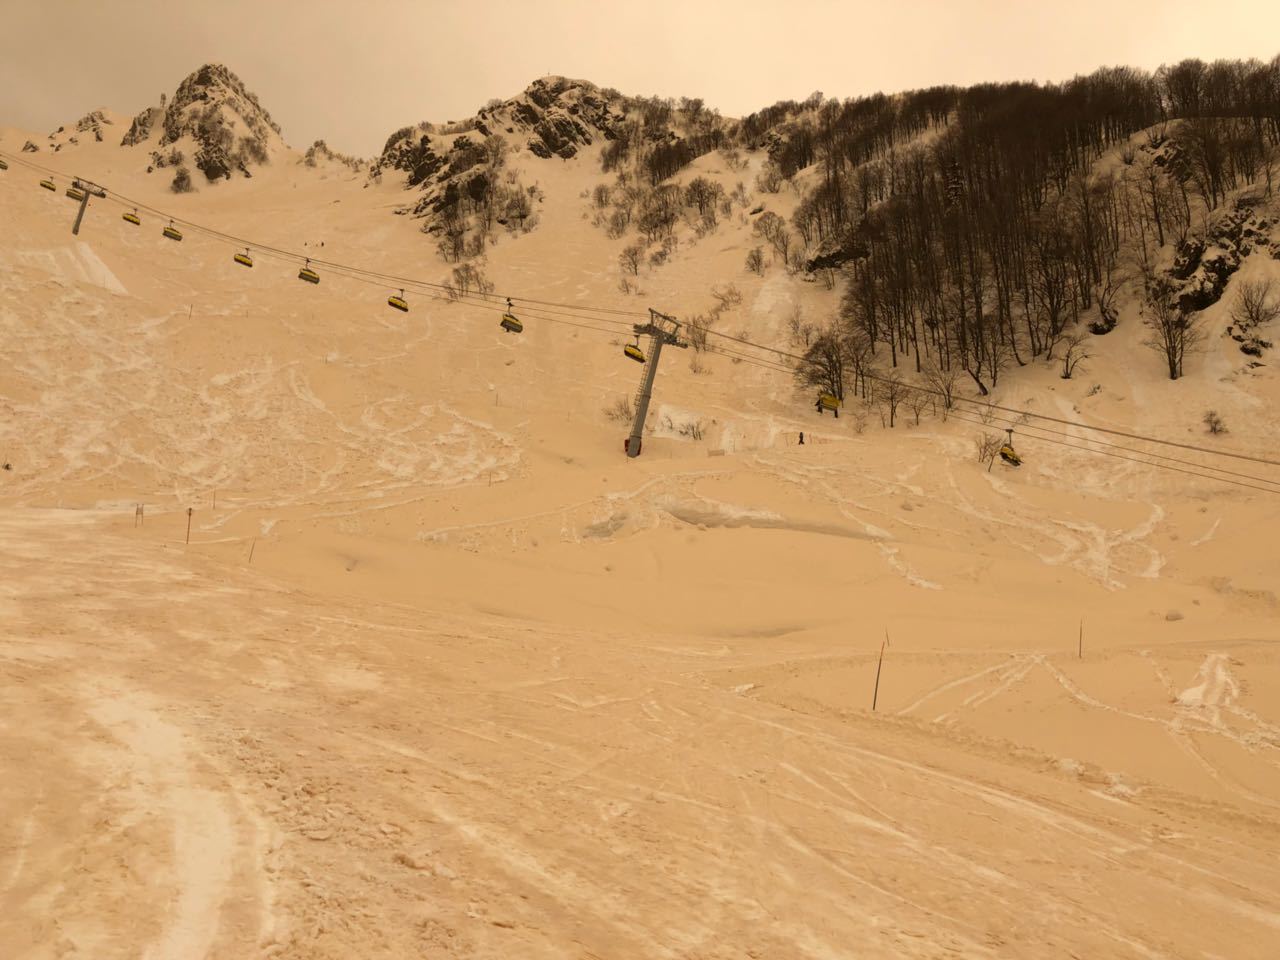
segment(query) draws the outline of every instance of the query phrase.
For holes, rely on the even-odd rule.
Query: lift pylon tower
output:
[[[75,178],[71,185],[80,190],[83,194],[72,231],[73,235],[78,235],[81,224],[87,205],[90,196],[105,198],[107,194],[104,188],[98,185],[80,178]]]
[[[631,458],[639,457],[641,451],[642,435],[663,345],[670,345],[681,348],[687,348],[689,344],[680,338],[681,324],[673,317],[650,308],[650,321],[646,324],[637,324],[633,328],[637,336],[650,336],[650,347],[641,383],[635,398],[635,417],[631,432],[624,444],[626,455]]]

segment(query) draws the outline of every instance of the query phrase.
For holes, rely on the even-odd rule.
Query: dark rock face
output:
[[[611,109],[612,100],[590,83],[553,77],[536,80],[520,96],[480,109],[474,120],[474,133],[482,140],[499,130],[509,134],[527,136],[526,146],[533,155],[543,158],[560,157],[566,159],[576,156],[581,148],[601,139],[614,139],[623,113],[615,115]],[[377,175],[386,169],[404,170],[410,174],[406,185],[411,187],[421,185],[447,165],[450,177],[460,175],[479,162],[456,142],[444,158],[432,151],[428,136],[417,136],[414,129],[408,127],[394,133],[388,140],[381,157],[371,165],[371,175]],[[418,128],[429,135],[428,124]]]
[[[1255,211],[1251,202],[1237,201],[1236,205],[1222,212],[1213,220],[1206,237],[1190,237],[1179,246],[1169,273],[1172,280],[1179,281],[1174,297],[1180,308],[1187,312],[1202,310],[1217,303],[1231,277],[1239,267],[1242,260],[1256,249],[1270,249],[1274,255],[1280,254],[1280,241],[1269,240],[1271,220]]]
[[[1256,210],[1252,200],[1238,200],[1235,205],[1220,212],[1212,222],[1205,237],[1190,237],[1179,245],[1168,275],[1174,282],[1172,299],[1185,313],[1204,310],[1220,300],[1227,285],[1245,257],[1255,251],[1269,251],[1273,258],[1280,259],[1280,238],[1271,239],[1275,224],[1272,219]],[[1225,333],[1240,344],[1241,352],[1257,358],[1273,345],[1255,331],[1237,323],[1226,327]]]
[[[525,127],[533,127],[541,118],[541,112],[534,106],[527,102],[516,100],[511,103],[511,121]]]
[[[163,147],[189,136],[196,144],[194,163],[210,181],[229,178],[234,170],[248,176],[251,164],[267,162],[269,141],[279,137],[280,129],[254,95],[234,73],[220,64],[206,64],[183,80],[165,107],[150,107],[137,115],[121,144],[129,146],[148,140],[158,124],[161,130],[158,145]]]
[[[830,239],[820,246],[816,256],[806,261],[805,270],[810,273],[820,269],[835,269],[853,261],[868,258],[871,252],[868,243],[853,231],[843,237]]]
[[[534,126],[533,131],[549,153],[567,159],[577,154],[577,144],[589,145],[592,141],[590,132],[580,123],[565,114],[551,114],[546,116]],[[531,149],[536,141],[531,137],[530,142]]]
[[[29,140],[24,143],[21,149],[22,152],[31,153],[38,152],[39,148],[36,144]]]
[[[102,127],[112,125],[112,121],[107,118],[102,111],[93,111],[80,119],[76,125],[77,132],[84,133],[92,132],[97,143],[104,140]],[[71,142],[78,142],[77,137],[71,137]]]
[[[431,144],[430,136],[418,128],[406,127],[392,136],[385,146],[382,154],[371,166],[371,175],[380,175],[383,169],[401,170],[407,174],[406,187],[418,186],[432,177],[446,165],[446,159],[435,152]]]
[[[129,130],[121,141],[121,146],[133,146],[148,139],[155,124],[162,114],[159,107],[149,107],[138,114],[134,119]]]
[[[1185,280],[1197,269],[1205,249],[1205,241],[1195,237],[1189,237],[1178,246],[1175,256],[1174,263],[1170,271],[1170,276],[1176,279]]]
[[[370,179],[379,179],[387,169],[406,173],[404,186],[421,191],[413,203],[398,211],[429,219],[422,231],[439,235],[466,229],[458,224],[482,209],[499,224],[515,217],[523,224],[530,213],[528,196],[516,196],[523,189],[496,175],[503,167],[502,153],[524,139],[524,145],[535,157],[568,159],[579,155],[582,148],[601,140],[616,140],[618,126],[625,118],[625,100],[615,92],[606,93],[589,83],[551,76],[535,81],[520,96],[504,101],[491,101],[470,120],[450,125],[438,133],[431,124],[403,128],[390,135],[378,160],[370,164]],[[507,214],[523,204],[523,214]],[[495,134],[508,143],[495,142]],[[445,139],[456,131],[462,135]]]
[[[510,123],[517,129],[528,129],[531,134],[527,145],[535,155],[547,157],[556,156],[567,159],[577,154],[579,148],[592,144],[597,137],[608,140],[615,139],[621,115],[613,115],[610,101],[592,84],[560,78],[545,78],[533,82],[523,95],[503,105],[510,110]]]
[[[217,145],[210,145],[197,151],[194,157],[194,163],[205,175],[208,180],[225,179],[230,179],[233,166],[241,166],[233,163],[222,148]]]

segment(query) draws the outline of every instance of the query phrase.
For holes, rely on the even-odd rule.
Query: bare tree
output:
[[[685,332],[687,341],[697,355],[707,350],[708,333],[710,329],[710,320],[699,313],[687,319],[685,323]]]
[[[1076,333],[1066,337],[1063,342],[1065,346],[1061,359],[1062,366],[1061,379],[1071,379],[1078,366],[1084,361],[1092,357],[1086,343],[1086,335],[1082,333]]]
[[[633,418],[635,414],[633,402],[629,397],[616,397],[612,403],[603,409],[605,416],[612,421],[624,422]]]
[[[762,247],[758,246],[751,249],[748,253],[746,259],[746,265],[747,269],[761,276],[764,271],[764,259]]]
[[[607,235],[613,239],[621,238],[626,231],[629,224],[629,217],[621,210],[614,210],[608,220],[606,230]]]
[[[693,179],[685,188],[685,202],[689,205],[697,207],[700,216],[705,216],[709,208],[714,215],[715,208],[723,189],[720,185],[704,177],[700,176]]]
[[[505,213],[507,218],[518,220],[522,229],[526,220],[532,213],[532,204],[529,196],[521,191],[515,191],[508,201]]]
[[[1118,294],[1128,277],[1109,262],[1103,268],[1103,278],[1094,288],[1094,294],[1099,310],[1099,319],[1090,324],[1090,331],[1098,335],[1105,334],[1114,329],[1118,321],[1118,313],[1115,303]]]
[[[1280,299],[1272,298],[1272,283],[1269,279],[1242,283],[1235,301],[1230,310],[1231,320],[1246,330],[1269,323],[1280,317]]]
[[[985,432],[975,437],[975,451],[979,462],[987,464],[989,473],[1003,443],[1003,439],[997,434]]]
[[[495,285],[487,278],[482,266],[468,262],[454,268],[452,272],[452,286],[457,292],[460,297],[466,297],[472,290],[485,295],[492,293]]]
[[[846,326],[842,331],[842,346],[844,350],[847,365],[853,374],[855,394],[860,390],[864,401],[869,401],[868,381],[866,377],[874,355],[873,344],[863,331],[856,329],[851,329]]]
[[[634,275],[638,275],[638,269],[644,258],[644,246],[637,243],[629,245],[623,249],[618,258],[619,265],[625,270],[629,270]]]
[[[906,383],[899,368],[892,368],[886,373],[876,375],[874,394],[875,400],[881,409],[883,420],[887,413],[887,424],[890,429],[894,427],[899,406],[906,400],[909,393],[914,392]]]
[[[775,163],[767,161],[756,179],[756,186],[763,191],[769,193],[777,193],[781,188],[783,181],[782,173]]]
[[[865,431],[868,415],[866,404],[864,402],[855,406],[852,411],[853,421],[853,427],[855,434],[860,435]]]
[[[924,364],[923,372],[926,382],[942,398],[944,420],[954,404],[954,398],[960,375],[958,370],[954,368],[943,368],[931,359]]]
[[[742,295],[734,283],[730,283],[722,290],[712,286],[711,294],[718,302],[717,312],[723,312],[741,303]]]
[[[1204,414],[1203,421],[1210,434],[1219,435],[1228,432],[1225,423],[1216,411],[1210,410]]]
[[[1165,277],[1148,278],[1143,321],[1149,332],[1149,337],[1143,343],[1162,356],[1167,364],[1170,379],[1179,379],[1183,374],[1183,364],[1187,352],[1194,349],[1203,339],[1198,315],[1184,310],[1181,305],[1173,301],[1174,289],[1172,283]]]
[[[834,331],[828,330],[817,336],[798,363],[795,373],[797,381],[805,386],[816,387],[839,400],[844,400],[845,372],[845,352],[839,338]]]
[[[770,244],[785,264],[787,260],[791,239],[791,234],[787,228],[786,221],[780,216],[770,211],[765,211],[756,221],[754,227],[755,232]]]
[[[441,218],[440,223],[442,235],[437,244],[438,250],[447,262],[459,262],[465,254],[466,246],[466,220],[459,212],[456,205],[445,208]]]
[[[803,310],[799,304],[795,304],[787,320],[787,327],[790,340],[793,345],[803,344],[807,348],[816,330],[813,325],[806,323],[803,318]]]
[[[495,172],[503,166],[509,153],[509,147],[505,138],[498,134],[494,134],[487,137],[482,144],[486,162],[491,170]]]
[[[906,404],[913,414],[915,426],[919,426],[922,412],[929,406],[933,399],[929,394],[924,391],[917,389],[908,389],[907,395],[905,400]]]

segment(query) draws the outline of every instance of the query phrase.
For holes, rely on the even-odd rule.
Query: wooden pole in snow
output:
[[[1078,647],[1078,659],[1082,659],[1083,635],[1083,620],[1081,619],[1079,628]]]
[[[880,680],[884,651],[889,642],[889,636],[886,628],[885,635],[885,639],[882,643],[879,656],[873,694],[873,702],[872,707],[873,713],[876,709],[878,700],[878,688]]]
[[[189,507],[187,511],[187,515],[188,519],[186,535],[186,544],[189,544],[190,532],[193,508]]]

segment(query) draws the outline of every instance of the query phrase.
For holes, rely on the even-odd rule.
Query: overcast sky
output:
[[[1124,64],[1149,68],[1190,56],[1271,58],[1280,52],[1280,2],[1255,0],[924,0],[868,3],[861,0],[636,0],[624,4],[603,0],[250,0],[0,0],[0,123],[45,133],[103,105],[129,115],[152,103],[204,62],[224,62],[256,92],[293,146],[304,147],[321,137],[336,149],[365,156],[377,153],[390,132],[411,122],[468,117],[489,98],[513,96],[535,78],[550,73],[585,79],[632,94],[700,97],[727,116],[740,116],[781,99],[801,99],[816,89],[839,98],[940,84],[1016,79],[1061,80],[1103,65]]]

